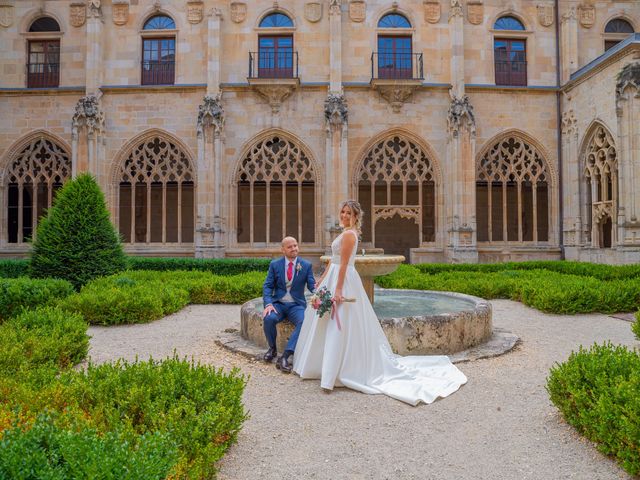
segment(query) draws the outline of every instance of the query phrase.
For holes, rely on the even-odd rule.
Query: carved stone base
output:
[[[452,263],[478,263],[478,252],[477,248],[450,248],[445,250],[445,255],[448,261]]]
[[[249,82],[252,88],[262,97],[268,101],[274,115],[279,113],[280,108],[282,104],[299,86],[299,79],[295,78],[290,79],[249,79]]]
[[[222,245],[217,246],[201,245],[196,245],[195,250],[195,258],[204,258],[202,259],[211,258],[225,258],[226,247]]]
[[[414,91],[422,85],[422,80],[392,80],[374,79],[371,83],[372,88],[378,91],[381,97],[385,99],[391,106],[394,112],[395,113],[399,113],[403,104],[410,98]]]

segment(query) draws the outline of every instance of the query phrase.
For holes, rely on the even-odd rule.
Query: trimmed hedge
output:
[[[82,315],[85,320],[91,324],[110,325],[150,322],[177,311],[185,307],[189,302],[189,295],[187,290],[178,286],[174,283],[166,283],[158,280],[146,282],[139,282],[123,276],[101,278],[85,285],[79,293],[70,296],[60,302],[60,307],[71,312]]]
[[[524,262],[513,262],[486,264],[418,264],[414,265],[423,273],[432,274],[447,272],[476,272],[491,273],[503,271],[524,270],[547,270],[553,272],[586,277],[590,276],[601,280],[631,279],[640,277],[640,264],[625,265],[619,266],[571,261],[526,261]]]
[[[0,260],[0,278],[16,278],[26,276],[28,276],[29,272],[29,259],[8,259],[6,260]]]
[[[188,304],[208,304],[215,303],[238,304],[261,295],[263,282],[266,274],[261,272],[253,272],[232,276],[219,276],[206,272],[171,271],[167,272],[149,271],[129,271],[114,276],[98,279],[88,284],[78,293],[70,296],[60,302],[61,308],[80,314],[90,323],[104,325],[149,322],[180,310]]]
[[[22,277],[20,278],[0,278],[0,323],[9,318],[18,314],[25,309],[31,308],[52,303],[73,293],[75,288],[68,282],[63,280],[49,279],[31,279]]]
[[[61,278],[70,281],[77,290],[91,280],[103,276],[113,274],[124,269],[125,259],[119,236],[111,222],[103,194],[94,178],[88,174],[81,174],[76,178],[66,182],[56,196],[54,203],[38,226],[36,238],[33,245],[30,268],[32,276],[38,278]]]
[[[634,333],[637,339],[640,340],[640,311],[636,313],[636,320],[632,325],[632,330]]]
[[[229,276],[254,271],[267,272],[271,259],[250,258],[226,259],[173,258],[139,257],[129,256],[126,260],[127,270],[134,270],[163,271],[174,271],[178,270],[187,271],[198,271],[209,272],[216,275]]]
[[[445,271],[434,274],[426,274],[422,272],[423,266],[400,265],[397,271],[389,275],[376,278],[376,283],[385,288],[401,288],[425,290],[453,291],[477,296],[487,299],[504,298],[518,301],[544,312],[568,314],[596,312],[609,313],[637,310],[640,306],[640,278],[631,278],[624,280],[603,281],[591,276],[581,276],[566,274],[545,270],[498,270],[493,272],[473,271]]]
[[[70,367],[84,359],[88,351],[89,339],[86,333],[87,325],[83,318],[78,315],[72,315],[56,307],[48,306],[26,311],[0,325],[0,375],[15,375],[32,368],[47,365],[51,365],[60,368]]]
[[[577,353],[573,352],[567,361],[552,368],[546,386],[552,402],[559,408],[567,422],[592,441],[596,442],[599,450],[608,455],[614,456],[624,469],[632,475],[640,475],[640,352],[632,351],[623,346],[614,346],[608,343],[601,346],[595,344],[589,351],[581,347]]]
[[[137,436],[127,435],[117,431],[101,432],[82,424],[69,428],[61,427],[56,420],[57,415],[42,414],[30,428],[23,426],[6,430],[0,442],[0,479],[31,480],[89,479],[90,478],[134,480],[144,479],[161,480],[166,479],[178,458],[177,446],[167,433],[152,432]]]

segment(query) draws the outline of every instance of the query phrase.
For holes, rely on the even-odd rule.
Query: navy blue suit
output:
[[[290,292],[293,302],[282,302],[281,299],[287,294],[286,283],[286,266],[288,262],[284,256],[270,262],[268,274],[263,286],[263,300],[265,309],[270,303],[278,312],[272,312],[263,318],[264,333],[270,347],[275,348],[277,335],[276,324],[282,321],[286,318],[294,324],[295,328],[288,342],[285,350],[294,351],[304,318],[304,314],[306,307],[306,300],[304,295],[305,285],[312,293],[315,289],[315,281],[311,263],[298,257],[294,269]]]

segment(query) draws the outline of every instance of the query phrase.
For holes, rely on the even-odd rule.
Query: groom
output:
[[[264,361],[270,362],[277,356],[276,339],[277,334],[276,325],[286,318],[296,327],[290,337],[283,353],[276,361],[276,367],[285,373],[290,373],[292,369],[290,358],[294,351],[303,322],[306,305],[306,300],[304,294],[305,284],[312,293],[315,289],[315,279],[313,275],[311,263],[298,257],[298,244],[296,239],[292,237],[285,237],[282,241],[281,248],[284,256],[271,262],[269,266],[268,274],[263,286],[263,300],[264,304],[263,319],[264,332],[270,349],[263,356]]]

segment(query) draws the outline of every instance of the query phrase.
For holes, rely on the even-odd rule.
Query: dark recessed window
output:
[[[167,85],[174,84],[175,80],[175,37],[167,38],[147,38],[143,39],[143,50],[142,73],[141,83],[144,85]]]
[[[60,32],[60,27],[57,21],[50,17],[41,17],[33,22],[29,28],[29,32]]]
[[[495,30],[509,30],[524,31],[525,29],[524,25],[520,21],[514,17],[510,16],[505,16],[500,18],[495,22],[494,27]]]
[[[272,13],[263,18],[260,23],[258,27],[265,28],[271,28],[290,27],[294,26],[292,21],[287,15],[280,13]]]
[[[46,88],[59,86],[60,54],[60,40],[44,40],[40,41],[29,41],[29,52],[27,68],[27,88]]]
[[[156,15],[148,20],[145,24],[143,30],[157,30],[172,29],[176,29],[175,23],[173,19],[165,15]]]
[[[494,39],[494,46],[495,78],[496,85],[517,86],[523,86],[527,85],[526,50],[526,44],[525,40],[515,39]]]
[[[623,33],[630,34],[635,32],[632,26],[627,20],[619,19],[614,19],[608,22],[605,28],[605,33]]]
[[[384,16],[379,20],[378,24],[378,28],[411,28],[411,25],[407,18],[402,15],[393,13],[395,14],[388,14]]]

